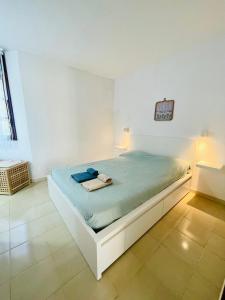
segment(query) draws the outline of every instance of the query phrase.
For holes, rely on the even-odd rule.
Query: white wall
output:
[[[38,56],[24,53],[20,53],[19,58],[23,87],[29,132],[33,159],[33,177],[41,177],[49,173],[50,169],[55,166],[69,164],[74,164],[111,157],[112,153],[113,133],[112,113],[113,107],[113,92],[114,84],[112,80],[103,78],[62,65],[54,61],[48,60]]]
[[[8,73],[10,88],[13,107],[15,120],[18,139],[17,141],[0,141],[0,159],[4,159],[25,160],[31,161],[32,157],[29,139],[28,132],[26,114],[24,102],[24,97],[21,82],[21,78],[18,60],[18,53],[15,51],[11,51],[6,53],[6,58]]]
[[[130,127],[133,134],[141,134],[157,136],[186,137],[199,137],[202,130],[206,129],[210,131],[211,136],[216,146],[216,158],[225,163],[225,119],[224,115],[225,109],[225,39],[216,39],[210,43],[199,45],[182,53],[180,53],[164,61],[157,65],[152,65],[144,68],[128,76],[116,80],[115,85],[115,98],[114,111],[115,133],[115,142],[119,143],[121,139],[122,127]],[[193,188],[205,193],[225,200],[225,191],[224,187],[225,177],[225,171],[211,171],[203,169],[194,173]],[[154,121],[154,116],[155,102],[164,98],[175,99],[175,105],[174,120],[169,122],[158,122]]]
[[[12,60],[8,58],[8,64],[12,87],[12,96],[15,113],[16,123],[19,136],[17,146],[14,152],[12,145],[8,145],[9,152],[6,148],[0,153],[1,157],[18,158],[27,159],[32,162],[32,172],[33,178],[40,178],[48,174],[52,167],[63,165],[71,165],[88,161],[108,158],[112,156],[113,132],[112,112],[113,110],[113,97],[114,81],[100,77],[65,66],[53,60],[48,60],[40,56],[19,52],[18,57],[19,65],[14,65],[11,69]],[[27,153],[28,148],[27,143],[29,140],[32,156]],[[27,142],[27,132],[24,124],[26,119],[28,129],[29,139]],[[21,74],[21,81],[16,82],[17,73]],[[24,98],[25,109],[21,104]],[[22,145],[20,151],[18,151],[19,145]],[[13,92],[18,87],[19,91]]]
[[[11,90],[18,136],[18,141],[7,144],[0,143],[0,159],[26,159],[32,162],[33,177],[38,178],[47,174],[53,166],[72,164],[111,157],[113,142],[112,123],[113,95],[114,85],[113,81],[65,66],[53,60],[48,60],[42,57],[25,53],[12,51],[7,54],[7,60]],[[130,127],[133,133],[140,134],[182,137],[198,137],[203,129],[208,129],[218,146],[215,152],[219,160],[225,161],[225,120],[224,116],[225,106],[225,39],[218,39],[210,43],[198,46],[164,61],[157,65],[148,66],[126,77],[116,80],[114,108],[115,143],[119,143],[123,127]],[[225,180],[225,170],[219,171],[202,170],[196,170],[192,188],[225,200],[224,184]],[[153,118],[155,101],[164,97],[176,99],[174,120],[170,122],[155,122]]]

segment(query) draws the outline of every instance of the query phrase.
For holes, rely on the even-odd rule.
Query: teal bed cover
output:
[[[128,213],[182,177],[186,174],[190,165],[185,161],[168,157],[155,155],[140,151],[126,152],[117,158],[85,164],[73,167],[56,168],[52,170],[52,177],[61,190],[78,210],[83,216],[87,224],[97,231],[105,227]],[[88,192],[78,183],[71,178],[71,174],[84,171],[89,167],[93,167],[102,173],[106,174],[113,178],[113,184],[104,188],[92,192]]]

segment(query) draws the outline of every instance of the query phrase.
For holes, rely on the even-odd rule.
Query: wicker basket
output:
[[[10,195],[16,192],[26,186],[30,184],[30,180],[29,167],[28,162],[22,162],[14,165],[12,165],[8,167],[0,167],[0,194],[5,194]]]

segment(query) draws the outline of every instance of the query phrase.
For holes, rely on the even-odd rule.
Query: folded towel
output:
[[[102,173],[97,176],[98,178],[99,179],[104,182],[107,183],[112,182],[112,178]]]
[[[86,190],[90,192],[104,187],[109,185],[112,184],[112,181],[108,182],[104,182],[101,180],[97,178],[92,180],[91,180],[81,183],[81,184]]]
[[[86,171],[92,175],[96,176],[96,178],[99,173],[98,171],[93,168],[88,168]]]
[[[80,173],[72,174],[71,176],[76,182],[80,183],[90,180],[94,179],[98,176],[94,175],[93,175],[88,172],[82,172]]]

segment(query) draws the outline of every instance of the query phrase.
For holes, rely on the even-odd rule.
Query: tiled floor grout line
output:
[[[73,280],[75,278],[82,272],[87,268],[89,269],[89,266],[87,264],[85,259],[80,251],[80,248],[79,250],[79,255],[81,255],[83,260],[84,260],[85,264],[85,267],[76,274],[70,278],[70,280],[65,283],[64,283],[61,285],[52,293],[46,297],[46,300],[50,297],[56,293],[57,293],[57,291],[61,290],[65,285],[69,284],[69,282]],[[52,253],[48,256],[51,257],[53,258],[54,261],[54,258],[52,256],[53,253]],[[63,293],[65,297],[64,290],[63,292]]]
[[[53,295],[62,289],[63,289],[64,286],[68,284],[69,284],[69,282],[73,280],[75,278],[82,272],[83,272],[83,271],[85,268],[81,270],[68,281],[67,282],[62,284],[63,285],[58,286],[60,287],[58,288],[52,293],[45,298],[46,300],[48,299]],[[64,292],[63,290],[63,295],[65,296]],[[86,268],[88,267],[87,265]]]
[[[176,230],[177,230],[188,238],[190,239],[199,245],[199,246],[203,247],[207,246],[205,245],[200,244],[200,243],[189,236],[184,232],[182,231],[177,227]],[[208,239],[206,243],[207,245],[208,241]],[[212,232],[212,229],[209,231]],[[190,221],[189,218],[188,220]]]
[[[46,300],[58,291],[62,289],[65,285],[69,284],[69,282],[73,280],[75,278],[82,272],[87,268],[89,269],[89,266],[87,264],[85,259],[80,251],[80,250],[79,248],[79,253],[82,257],[82,259],[83,259],[85,263],[85,267],[76,274],[69,279],[66,283],[64,283],[51,294],[47,296]],[[49,256],[53,257],[52,256],[52,254],[53,254],[52,252]],[[65,296],[64,292],[63,293]]]
[[[32,240],[41,236],[41,235],[46,233],[57,228],[62,226],[63,227],[61,223],[60,225],[58,225],[47,230],[37,235],[36,235],[30,239],[27,240],[22,243],[19,244],[14,247],[10,247],[10,250],[12,250],[18,247],[27,243],[32,242]]]
[[[186,215],[185,213],[178,222],[174,225],[172,230],[176,230],[177,231],[181,234],[182,234],[187,237],[186,238],[190,239],[201,247],[203,248],[203,250],[200,256],[197,261],[193,266],[192,264],[193,270],[191,277],[190,277],[186,286],[187,287],[191,280],[194,276],[197,271],[198,274],[198,267],[199,263],[202,258],[204,254],[204,251],[207,245],[210,238],[209,236],[209,238],[204,246],[200,244],[195,240],[190,237],[183,232],[178,229],[180,228],[177,228],[179,223],[185,218],[188,220],[189,220],[187,217],[188,211]],[[163,245],[170,250],[170,249],[163,244],[163,242],[168,236],[171,232],[170,230],[170,233],[160,241],[159,248],[161,244]],[[205,280],[214,285],[216,285],[215,284],[203,275],[202,275],[205,279]],[[186,287],[181,296],[180,300],[182,300],[186,291]],[[213,223],[212,228],[210,231],[212,233],[215,227],[215,223],[214,225]],[[221,257],[215,253],[209,250],[212,253],[221,259]],[[182,260],[189,264],[191,264],[184,260]],[[215,232],[214,234],[215,234],[218,236]],[[216,287],[218,290],[220,289]]]
[[[192,264],[184,259],[181,259],[188,264],[190,264],[192,269],[190,273],[190,277],[185,285],[185,289],[180,293],[179,298],[180,300],[184,298],[186,292],[189,285],[191,281],[195,275],[200,276],[211,286],[218,289],[214,281],[209,280],[212,277],[206,277],[201,273],[201,269],[198,269],[200,261],[203,258],[205,249],[220,259],[225,260],[222,256],[223,253],[217,251],[212,248],[213,244],[211,242],[209,243],[210,240],[214,235],[223,238],[216,232],[214,232],[215,224],[210,229],[210,234],[208,238],[202,240],[206,243],[201,244],[196,240],[192,238],[183,231],[178,228],[178,224],[184,220],[184,218],[190,221],[193,221],[187,217],[188,212],[182,215],[179,221],[173,224],[173,216],[172,214],[171,224],[172,224],[170,232],[166,236],[159,240],[150,235],[158,244],[151,253],[153,255],[162,244],[164,246],[173,252],[173,248],[168,247],[165,245],[163,243],[171,233],[171,232],[176,231],[180,234],[184,235],[187,238],[197,244],[203,249],[199,257],[196,257],[196,263]],[[51,258],[55,260],[54,253],[63,248],[72,241],[66,242],[63,246],[56,250],[48,254],[43,258],[34,261],[31,265],[20,271],[14,275],[12,273],[12,251],[18,247],[27,243],[32,243],[33,240],[37,239],[41,236],[47,232],[49,232],[55,228],[54,226],[47,230],[36,235],[20,244],[17,245],[11,248],[12,230],[20,226],[32,223],[48,215],[59,211],[55,210],[50,212],[23,224],[21,224],[11,228],[11,207],[9,204],[9,250],[0,254],[3,254],[9,251],[9,269],[10,267],[9,276],[9,287],[10,299],[12,299],[12,293],[14,286],[12,289],[12,282],[14,278],[25,272],[36,265],[42,263],[46,259]],[[47,299],[58,292],[58,291],[62,290],[62,294],[65,298],[65,294],[64,287],[77,277],[80,273],[85,271],[89,267],[85,264],[81,270],[73,276],[74,273],[71,274],[71,278],[67,281],[59,275],[60,279],[57,285],[59,286],[54,286],[54,292],[51,291],[49,295],[46,295],[49,293],[44,293],[44,298]],[[114,284],[109,280],[110,284],[115,288],[117,295],[113,296],[113,299],[116,299],[121,296]],[[63,220],[57,227],[64,227],[68,230]],[[57,267],[54,272],[58,273],[57,266],[57,262],[55,259],[56,265],[53,262],[53,266]],[[205,222],[203,217],[203,226],[206,225],[207,217]],[[211,215],[204,211],[203,212],[209,215]],[[142,267],[146,264],[142,263]],[[61,215],[59,220],[62,220]],[[52,260],[49,260],[50,265]],[[3,284],[7,281],[5,281],[0,284]],[[214,216],[215,220],[218,218]],[[131,252],[132,252],[132,247],[130,248]],[[132,254],[136,257],[135,253]],[[211,245],[208,249],[208,245]],[[221,256],[216,253],[218,252]],[[142,268],[140,266],[139,270]],[[61,253],[58,254],[61,256]],[[160,221],[164,219],[162,218]],[[201,221],[201,217],[199,220]],[[77,279],[76,281],[81,279]],[[220,231],[217,232],[220,233]],[[170,291],[173,292],[173,290]]]
[[[184,296],[188,286],[195,274],[197,270],[198,265],[200,261],[203,256],[203,254],[205,246],[201,246],[203,245],[200,246],[204,249],[203,250],[200,256],[197,261],[193,266],[193,264],[191,265],[193,269],[192,274],[189,279],[187,283],[183,292],[182,293],[181,298],[178,299],[182,300]],[[188,262],[184,260],[185,262],[189,264]],[[195,240],[194,242],[196,242]]]
[[[67,242],[61,247],[60,247],[52,253],[48,253],[50,254],[46,256],[37,261],[33,261],[35,262],[33,263],[22,270],[15,274],[14,275],[10,274],[10,280],[12,280],[20,274],[22,274],[29,269],[39,264],[45,260],[51,257],[54,261],[53,254],[60,250],[68,244],[72,242],[70,241],[68,242]],[[84,259],[85,263],[87,262]],[[22,245],[25,243],[21,244]],[[13,248],[14,249],[17,247]]]
[[[37,265],[46,259],[52,256],[51,255],[52,254],[47,255],[46,257],[42,258],[38,261],[36,261],[32,264],[25,268],[21,271],[20,271],[14,275],[13,274],[10,278],[10,281],[14,279],[19,275],[24,273],[25,272],[29,269],[35,266],[36,265]]]
[[[31,242],[33,238],[34,239],[39,237],[44,233],[51,231],[51,230],[56,228],[61,227],[65,226],[64,222],[62,226],[62,224],[58,225],[55,227],[51,228],[48,230],[44,232],[34,236],[32,239],[28,240],[14,247],[11,247],[11,230],[19,226],[27,224],[40,219],[43,217],[45,217],[50,214],[55,213],[55,212],[58,213],[56,209],[55,208],[52,212],[45,214],[44,215],[34,219],[32,221],[16,226],[11,228],[11,206],[9,203],[9,247],[8,251],[6,251],[3,253],[9,252],[9,277],[10,295],[10,299],[12,299],[12,280],[17,276],[22,273],[26,271],[30,268],[39,263],[43,260],[49,258],[47,257],[51,257],[51,254],[40,260],[33,263],[33,264],[26,268],[21,272],[19,272],[13,276],[12,273],[12,264],[11,251],[19,246],[20,246],[26,243]],[[42,205],[49,202],[51,203],[51,201],[47,201],[40,205]]]
[[[194,266],[192,275],[189,280],[187,285],[188,287],[188,285],[191,281],[195,274],[197,273],[202,276],[204,277],[204,279],[215,286],[215,284],[208,279],[208,278],[203,275],[205,274],[200,274],[198,271],[198,267],[201,260],[204,255],[204,252],[208,243],[209,238],[204,246],[199,244],[199,243],[197,244],[203,248],[203,250],[195,265]],[[198,242],[192,239],[188,236],[183,233],[185,236],[189,238],[196,243]],[[182,300],[186,291],[186,289],[185,289],[182,295],[181,300]],[[218,254],[212,253],[215,255],[221,259],[222,258],[217,255]],[[207,251],[211,252],[210,250]],[[210,230],[213,231],[213,230],[214,229]],[[216,288],[219,290],[217,287]]]
[[[0,235],[3,234],[8,233],[8,238],[9,236],[8,243],[8,249],[3,251],[4,252],[0,252],[0,255],[4,254],[9,251],[10,247],[10,230],[9,229],[1,232],[0,231]]]
[[[175,226],[175,229],[185,236],[190,239],[196,243],[200,246],[204,248],[206,247],[210,238],[210,236],[208,239],[205,245],[204,246],[199,243],[197,243],[199,242],[193,239],[189,236],[185,234],[186,233],[180,230],[179,229],[177,226],[178,224]],[[211,234],[212,233],[215,234],[215,235],[220,237],[220,235],[218,235],[218,234],[214,232],[215,227],[215,223],[211,226],[213,227],[209,230]],[[209,250],[211,252],[215,255],[221,259],[221,258],[218,254],[213,252]],[[183,216],[183,217],[179,222],[179,223],[182,222],[183,218],[187,218],[186,219],[190,221],[188,218],[185,217],[187,216]],[[217,219],[219,218],[213,217]]]
[[[44,214],[44,215],[29,221],[22,224],[20,224],[14,227],[11,227],[10,230],[13,230],[21,226],[27,225],[37,221],[39,220],[40,222],[40,219],[44,218],[49,215],[55,214],[55,213],[60,216],[61,220],[62,219],[60,215],[56,209],[48,213]],[[9,220],[10,222],[12,221],[10,220]]]
[[[17,228],[19,226],[25,225],[33,222],[34,221],[41,219],[42,217],[46,217],[48,215],[54,213],[52,212],[57,212],[58,214],[58,212],[54,206],[54,210],[51,212],[44,214],[43,215],[28,221],[17,225],[9,228],[11,229],[9,230]],[[50,203],[51,203],[51,201],[47,201]],[[11,217],[10,220],[11,222]]]

